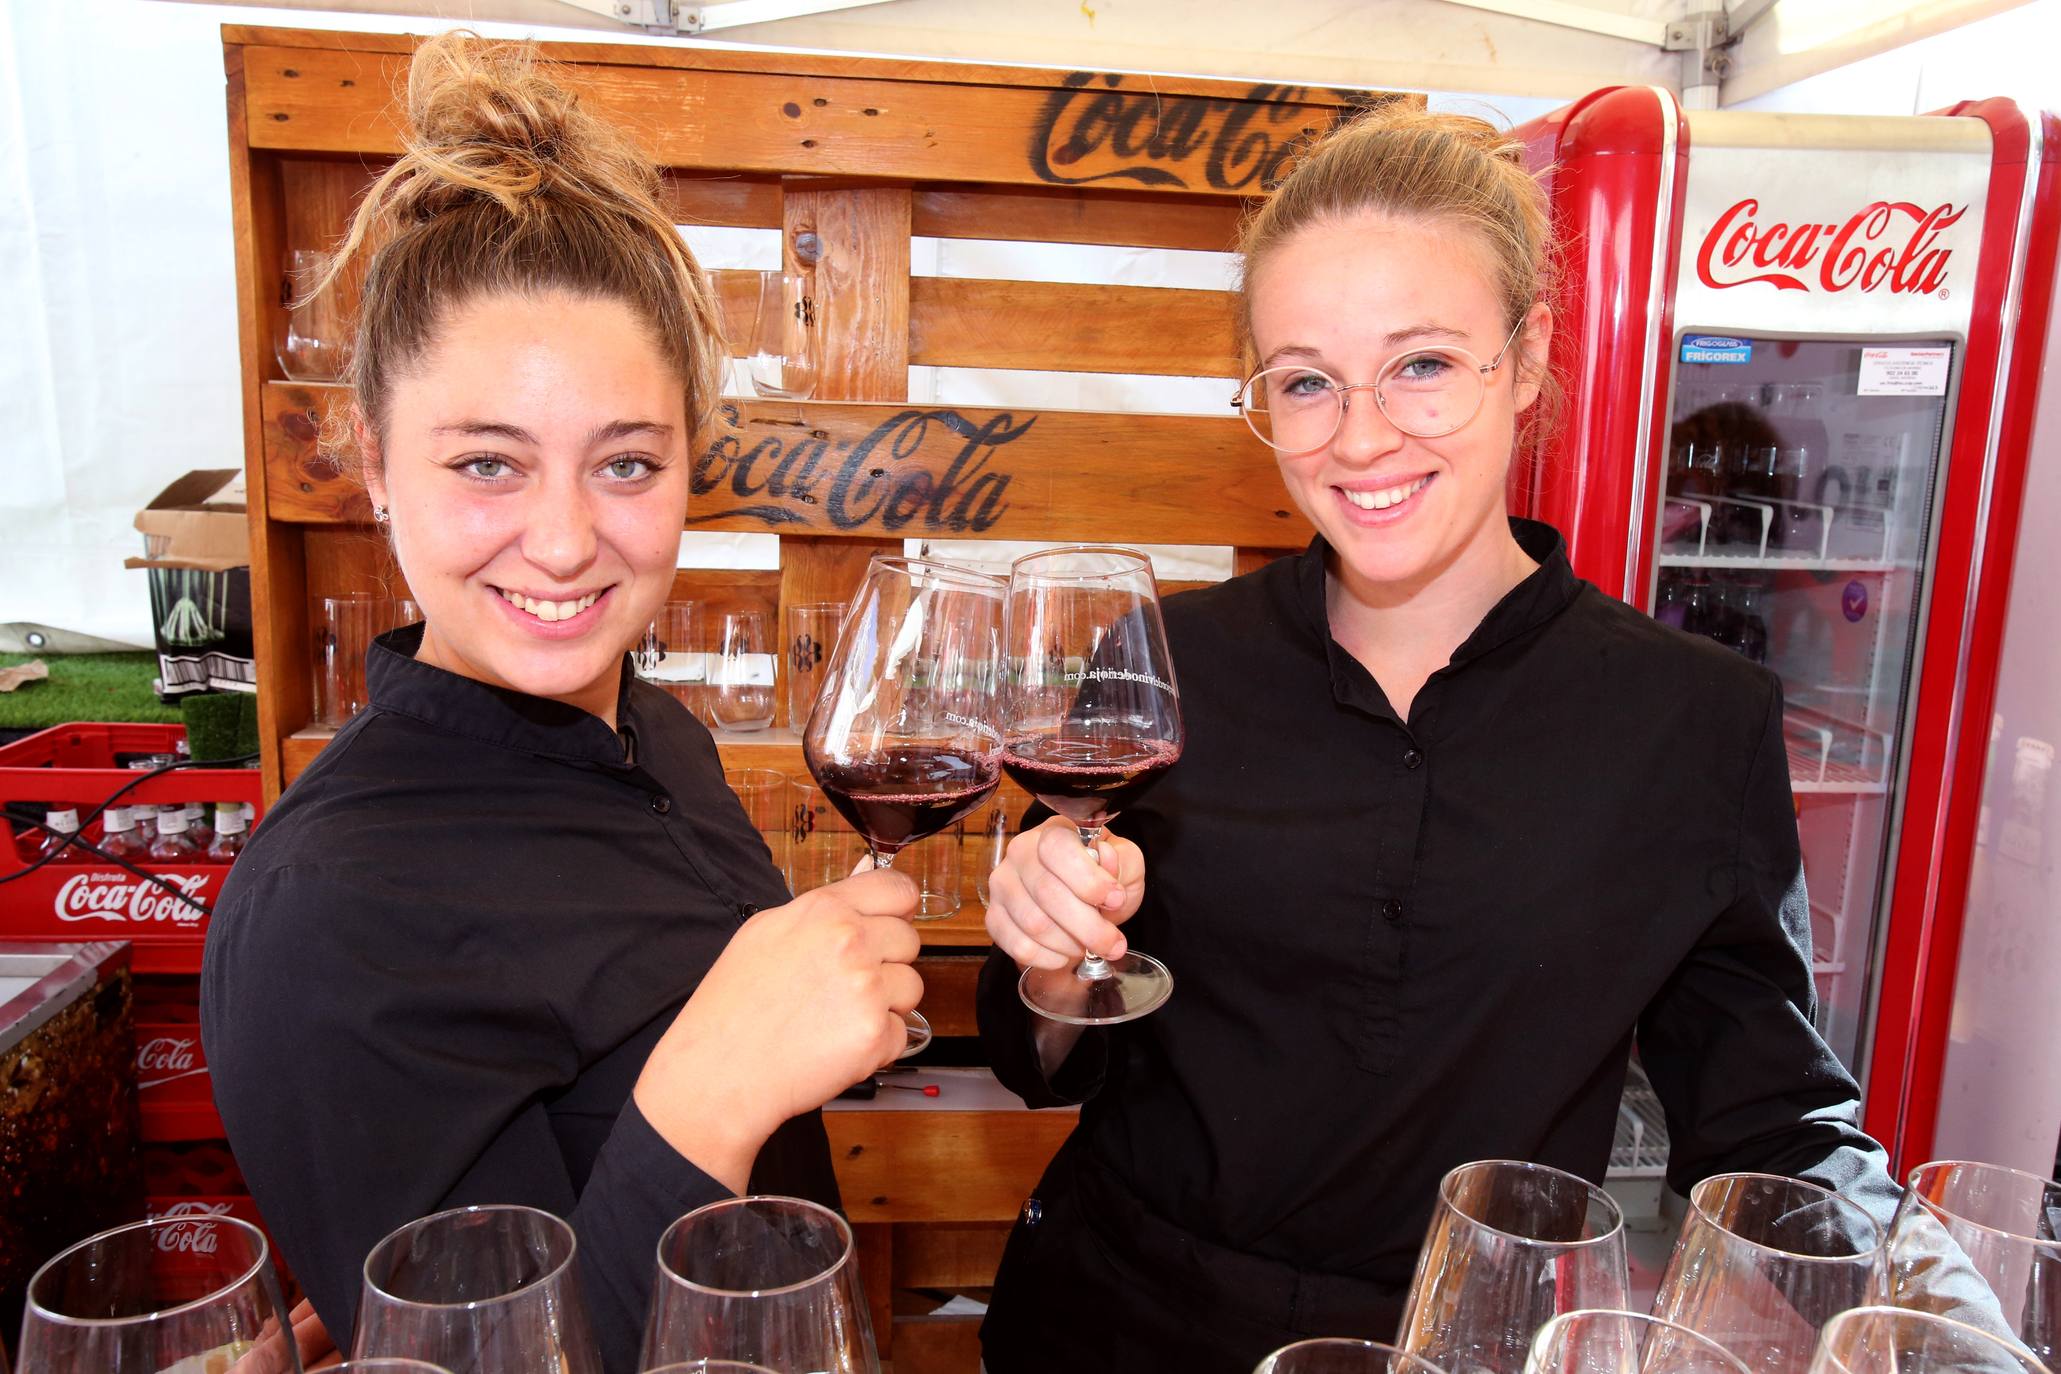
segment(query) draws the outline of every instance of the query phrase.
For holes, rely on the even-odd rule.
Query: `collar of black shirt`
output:
[[[371,707],[406,715],[458,736],[565,762],[619,769],[633,765],[636,728],[631,661],[626,653],[620,671],[616,731],[593,713],[566,703],[509,690],[416,660],[424,627],[418,622],[378,636],[368,652],[365,672]]]
[[[1509,525],[1518,544],[1539,566],[1507,594],[1488,613],[1435,678],[1453,672],[1553,619],[1573,600],[1581,585],[1568,563],[1565,542],[1557,530],[1541,522],[1511,516]],[[1296,571],[1299,602],[1310,630],[1325,646],[1336,701],[1394,719],[1395,713],[1371,675],[1330,634],[1324,581],[1330,546],[1318,533],[1298,560]]]

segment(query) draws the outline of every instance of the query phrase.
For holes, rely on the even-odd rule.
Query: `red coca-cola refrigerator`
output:
[[[1821,1033],[1862,1083],[1864,1124],[1903,1169],[1930,1156],[2014,543],[2054,534],[2017,527],[2056,251],[2056,120],[2000,100],[1969,102],[1931,116],[1875,118],[1684,110],[1666,90],[1615,87],[1520,128],[1533,165],[1545,174],[1562,243],[1554,356],[1569,386],[1565,424],[1513,474],[1512,505],[1562,529],[1579,574],[1658,617],[1764,663],[1784,679],[1789,760],[1811,899]]]

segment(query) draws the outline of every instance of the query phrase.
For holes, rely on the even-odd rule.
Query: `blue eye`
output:
[[[457,466],[458,470],[473,478],[484,481],[491,481],[505,475],[508,465],[506,460],[498,456],[485,455],[462,460]]]
[[[1456,365],[1453,359],[1440,352],[1433,351],[1411,355],[1398,361],[1393,368],[1393,377],[1407,383],[1435,383],[1448,376]]]
[[[650,460],[634,456],[625,456],[612,459],[605,465],[605,469],[610,476],[620,481],[634,481],[650,475],[656,470]]]

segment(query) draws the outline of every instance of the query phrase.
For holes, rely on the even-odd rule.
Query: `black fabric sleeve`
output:
[[[1043,1071],[1034,1037],[1038,1019],[1023,1003],[1017,988],[1021,970],[1010,956],[996,948],[983,966],[977,985],[976,1014],[982,1048],[999,1081],[1032,1108],[1077,1106],[1096,1094],[1105,1076],[1108,1058],[1108,1030],[1087,1027],[1057,1074],[1049,1082]],[[1016,829],[1032,829],[1055,813],[1033,801]]]
[[[381,874],[288,865],[232,881],[213,918],[202,979],[202,1027],[218,1106],[240,1166],[278,1245],[339,1347],[348,1349],[366,1254],[382,1237],[406,1222],[448,1207],[484,1203],[522,1203],[565,1217],[579,1236],[581,1278],[609,1372],[634,1370],[660,1231],[684,1212],[727,1191],[664,1142],[631,1103],[625,1107],[577,1198],[542,1098],[577,1075],[578,1065],[567,1035],[517,963],[474,914],[433,909]]]

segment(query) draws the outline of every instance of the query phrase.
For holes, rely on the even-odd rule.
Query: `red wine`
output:
[[[1137,800],[1182,754],[1178,744],[1157,740],[1116,737],[1094,740],[1038,736],[1013,740],[1005,748],[1001,763],[1010,778],[1058,814],[1080,826],[1099,826]]]
[[[879,850],[891,855],[911,843],[945,829],[980,806],[996,787],[999,777],[994,759],[939,746],[914,746],[863,756],[847,763],[810,758],[812,772],[830,803]]]

